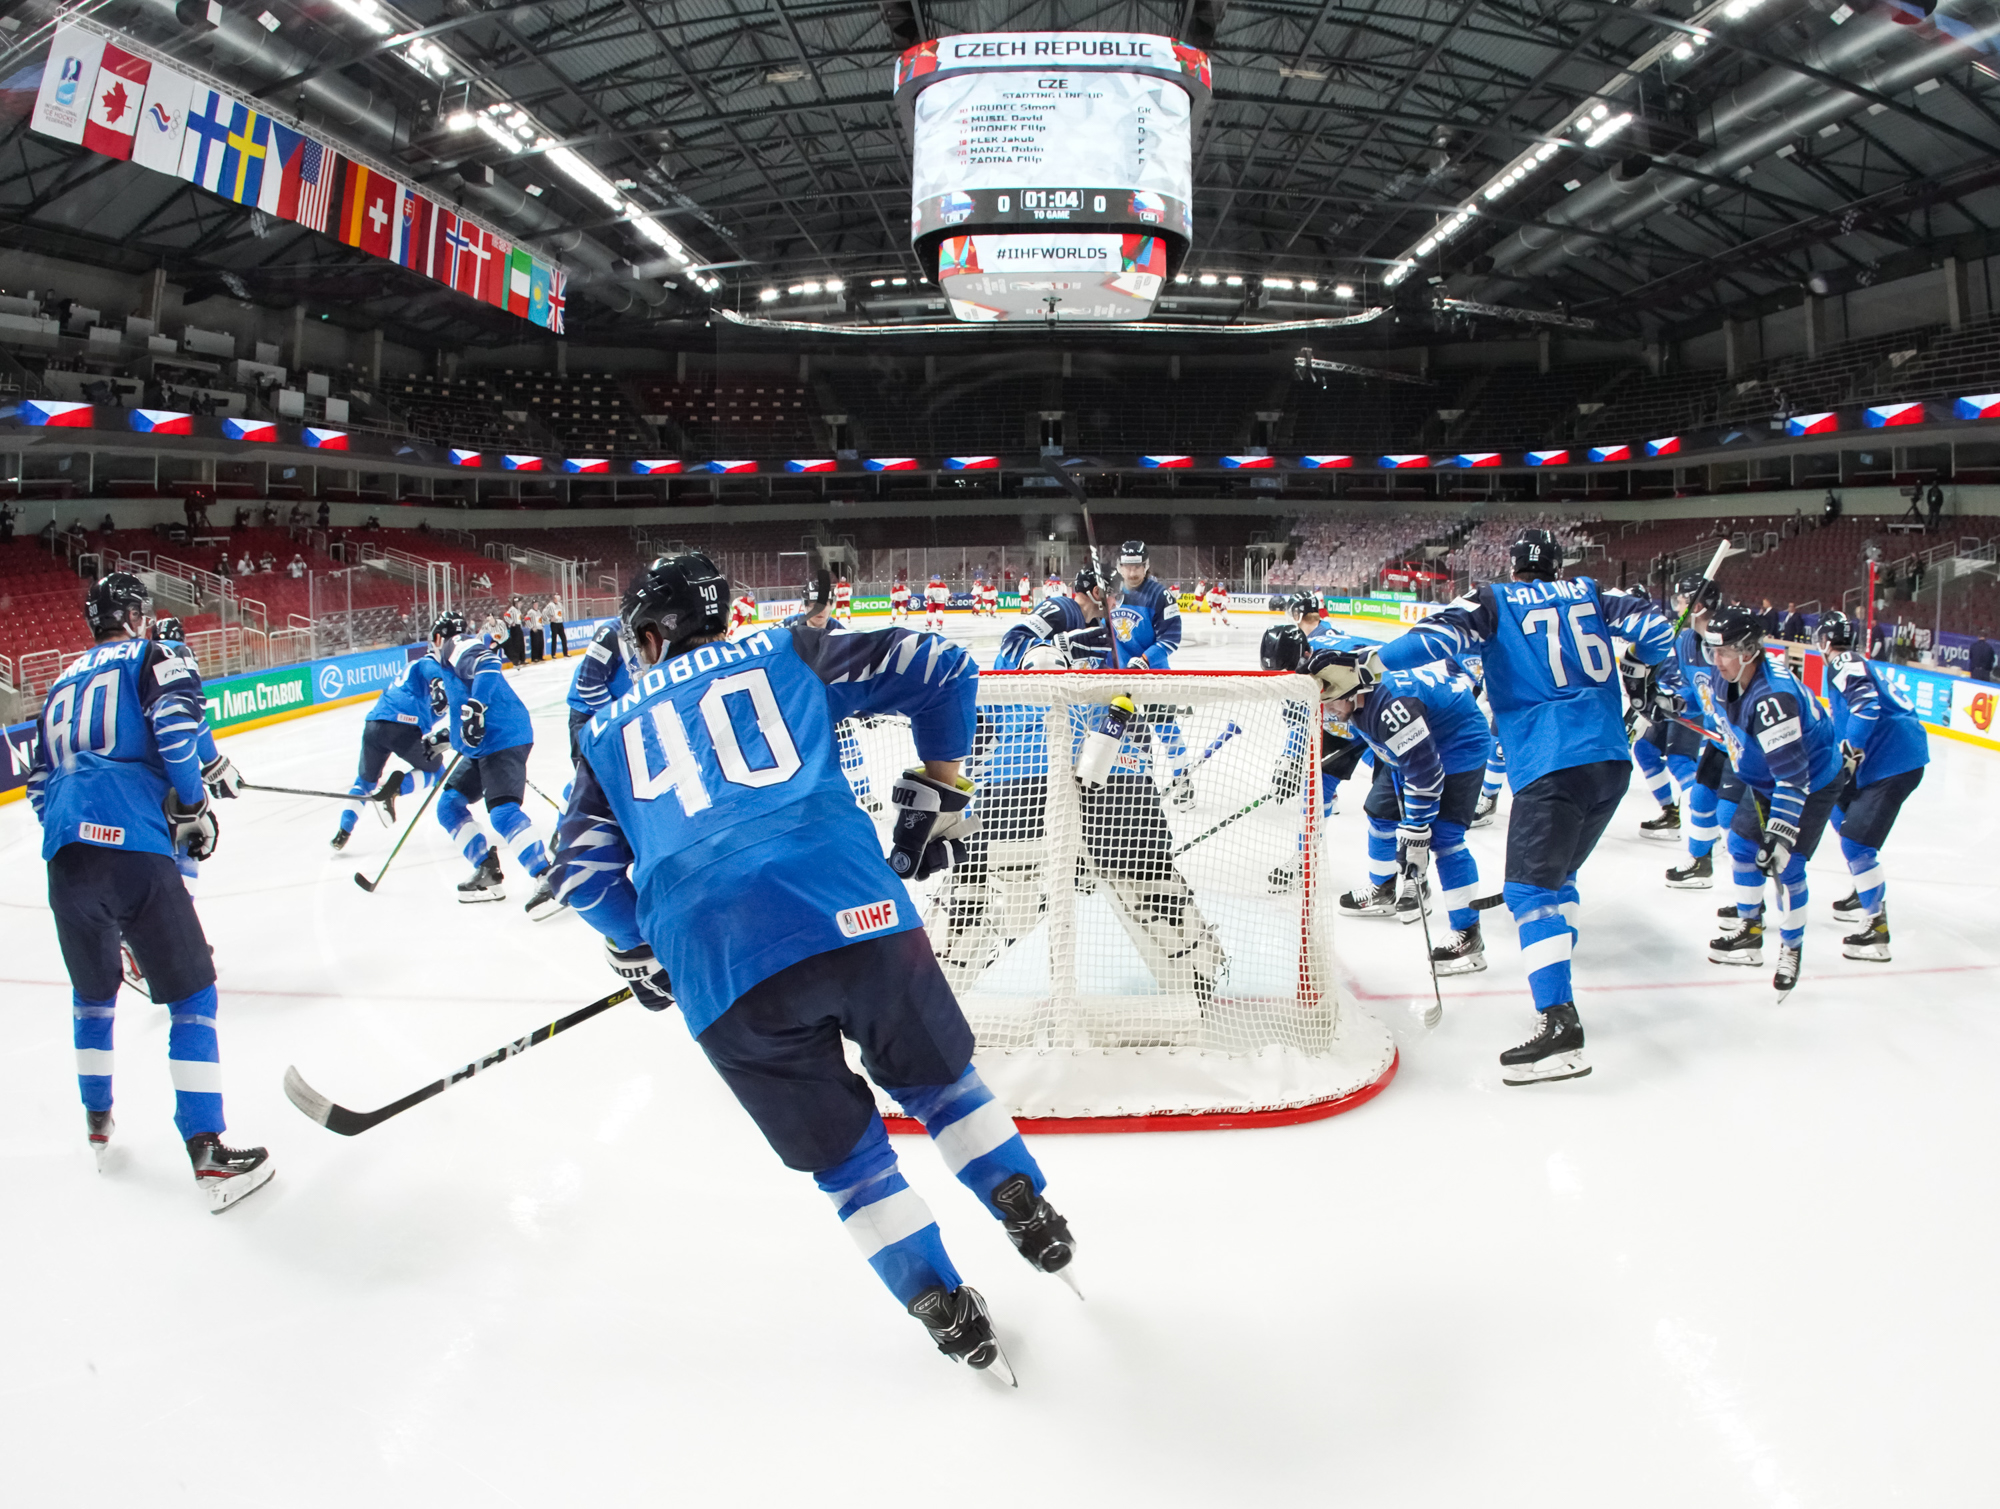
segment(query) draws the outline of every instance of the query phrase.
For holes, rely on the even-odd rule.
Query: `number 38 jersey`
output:
[[[28,795],[44,829],[43,859],[74,842],[160,854],[173,854],[162,804],[170,786],[188,807],[202,800],[201,766],[216,753],[206,721],[201,679],[192,655],[180,644],[126,638],[102,644],[73,660],[52,685],[40,719],[39,737],[28,782]]]
[[[1592,579],[1485,584],[1421,621],[1381,652],[1385,668],[1406,669],[1482,647],[1486,691],[1516,791],[1554,770],[1631,757],[1623,722],[1624,698],[1611,637],[1627,640],[1641,663],[1664,664],[1661,684],[1678,691],[1681,677],[1672,663],[1672,628],[1644,595],[1602,591]]]
[[[760,630],[734,642],[705,645],[640,672],[632,690],[579,729],[576,783],[557,838],[561,897],[622,949],[648,941],[667,970],[690,1029],[698,1035],[745,991],[789,965],[864,937],[909,930],[921,925],[907,890],[885,861],[880,839],[840,768],[833,729],[844,718],[863,713],[907,714],[920,759],[961,760],[973,746],[977,666],[944,638],[897,628],[833,634],[802,627]]]

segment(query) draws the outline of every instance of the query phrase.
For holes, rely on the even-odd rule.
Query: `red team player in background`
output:
[[[833,589],[833,616],[839,621],[845,623],[851,622],[853,590],[851,585],[843,574],[835,583]]]
[[[1218,578],[1216,584],[1208,591],[1207,600],[1211,616],[1211,624],[1230,625],[1227,616],[1229,593],[1224,579]]]
[[[746,590],[733,599],[730,606],[728,632],[734,634],[738,629],[754,624],[757,619],[757,607],[754,597]]]
[[[909,614],[911,597],[911,590],[903,574],[899,572],[896,580],[890,590],[889,597],[892,615],[892,623],[900,623],[906,620]]]
[[[934,573],[925,589],[926,615],[926,629],[943,629],[945,611],[950,599],[950,592],[941,575]]]
[[[975,614],[985,617],[997,617],[998,603],[998,590],[996,585],[982,576],[976,578],[973,593]]]

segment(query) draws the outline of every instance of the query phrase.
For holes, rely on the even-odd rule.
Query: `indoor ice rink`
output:
[[[60,963],[28,804],[0,806],[7,1040],[0,1052],[0,1146],[10,1173],[7,1499],[23,1504],[875,1503],[910,1491],[999,1506],[1046,1494],[1074,1504],[1944,1505],[1986,1497],[1982,1440],[2000,1312],[1985,1272],[1995,1234],[1994,975],[1996,756],[1934,736],[1930,769],[1886,848],[1896,955],[1887,965],[1842,960],[1830,906],[1847,881],[1831,845],[1813,862],[1804,983],[1777,1007],[1767,973],[1706,963],[1718,892],[1663,888],[1676,848],[1638,835],[1652,805],[1637,785],[1584,874],[1577,989],[1595,1073],[1567,1083],[1504,1089],[1495,1058],[1531,1021],[1511,925],[1489,913],[1487,972],[1443,981],[1444,1019],[1427,1033],[1417,1014],[1430,992],[1418,930],[1370,918],[1337,930],[1343,984],[1396,1037],[1400,1069],[1381,1095],[1327,1121],[1257,1130],[1031,1139],[1076,1236],[1083,1299],[1026,1266],[920,1139],[897,1138],[906,1175],[931,1203],[966,1278],[985,1292],[1021,1386],[1011,1391],[938,1357],[854,1254],[811,1182],[780,1167],[675,1018],[625,1006],[352,1140],[314,1126],[281,1093],[288,1064],[343,1105],[374,1107],[614,987],[595,933],[572,915],[531,923],[515,867],[508,905],[458,906],[464,862],[428,815],[375,895],[350,878],[381,863],[395,835],[367,817],[345,853],[328,852],[332,803],[248,792],[229,805],[197,901],[217,959],[230,1136],[270,1147],[277,1177],[223,1220],[201,1214],[172,1125],[163,1010],[120,993],[116,1148],[101,1176],[82,1137]],[[225,737],[223,747],[251,782],[345,787],[366,703]],[[517,680],[539,732],[529,778],[554,795],[566,779],[561,702],[572,663],[531,666]],[[1188,623],[1188,668],[1250,668],[1266,616]],[[1362,879],[1358,790],[1323,832],[1325,874],[1339,887]],[[1470,834],[1485,882],[1497,890],[1503,826]],[[994,628],[953,624],[989,660]]]

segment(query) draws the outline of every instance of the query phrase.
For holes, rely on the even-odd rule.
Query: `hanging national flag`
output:
[[[561,335],[566,333],[566,272],[560,268],[550,268],[547,295],[549,310],[548,327],[552,334]]]
[[[486,249],[490,255],[481,262],[478,296],[482,301],[503,309],[507,308],[510,264],[513,253],[512,244],[488,230],[485,234]]]
[[[226,137],[221,169],[216,189],[225,198],[243,205],[259,205],[269,154],[269,120],[239,103],[232,112],[230,129]]]
[[[67,23],[56,28],[30,123],[36,131],[73,144],[83,143],[92,87],[97,76],[105,42],[101,35]]]
[[[341,193],[334,232],[338,240],[384,260],[393,260],[394,231],[399,223],[403,187],[394,180],[359,163],[344,160]]]
[[[531,267],[530,276],[528,317],[531,322],[543,328],[551,327],[551,310],[549,294],[553,269],[537,262]]]
[[[436,208],[431,201],[413,191],[405,190],[402,201],[401,214],[396,243],[395,260],[405,267],[431,276],[432,219]]]
[[[274,121],[271,126],[270,153],[259,203],[267,212],[323,233],[327,227],[333,177],[338,158],[334,152],[316,140]]]
[[[191,78],[165,66],[152,64],[129,160],[150,170],[177,176],[184,142],[184,130],[195,85]]]
[[[535,263],[533,258],[525,249],[515,248],[509,254],[502,306],[510,313],[524,318],[529,316],[532,304],[532,292]]]
[[[476,295],[479,258],[475,249],[475,238],[481,236],[478,227],[461,219],[457,214],[440,207],[433,216],[433,241],[431,257],[431,276],[460,292]]]
[[[228,149],[231,121],[240,103],[214,89],[196,88],[186,117],[185,130],[177,176],[204,188],[216,190],[221,180],[223,159]]]
[[[150,62],[109,43],[105,44],[83,134],[83,146],[103,155],[123,160],[130,160],[151,68]]]

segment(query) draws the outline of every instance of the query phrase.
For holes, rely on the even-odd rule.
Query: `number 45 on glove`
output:
[[[922,880],[965,859],[965,841],[979,830],[978,820],[967,812],[976,787],[962,776],[949,784],[932,778],[917,766],[906,771],[892,786],[891,800],[896,812],[891,839],[890,866],[900,878]]]

